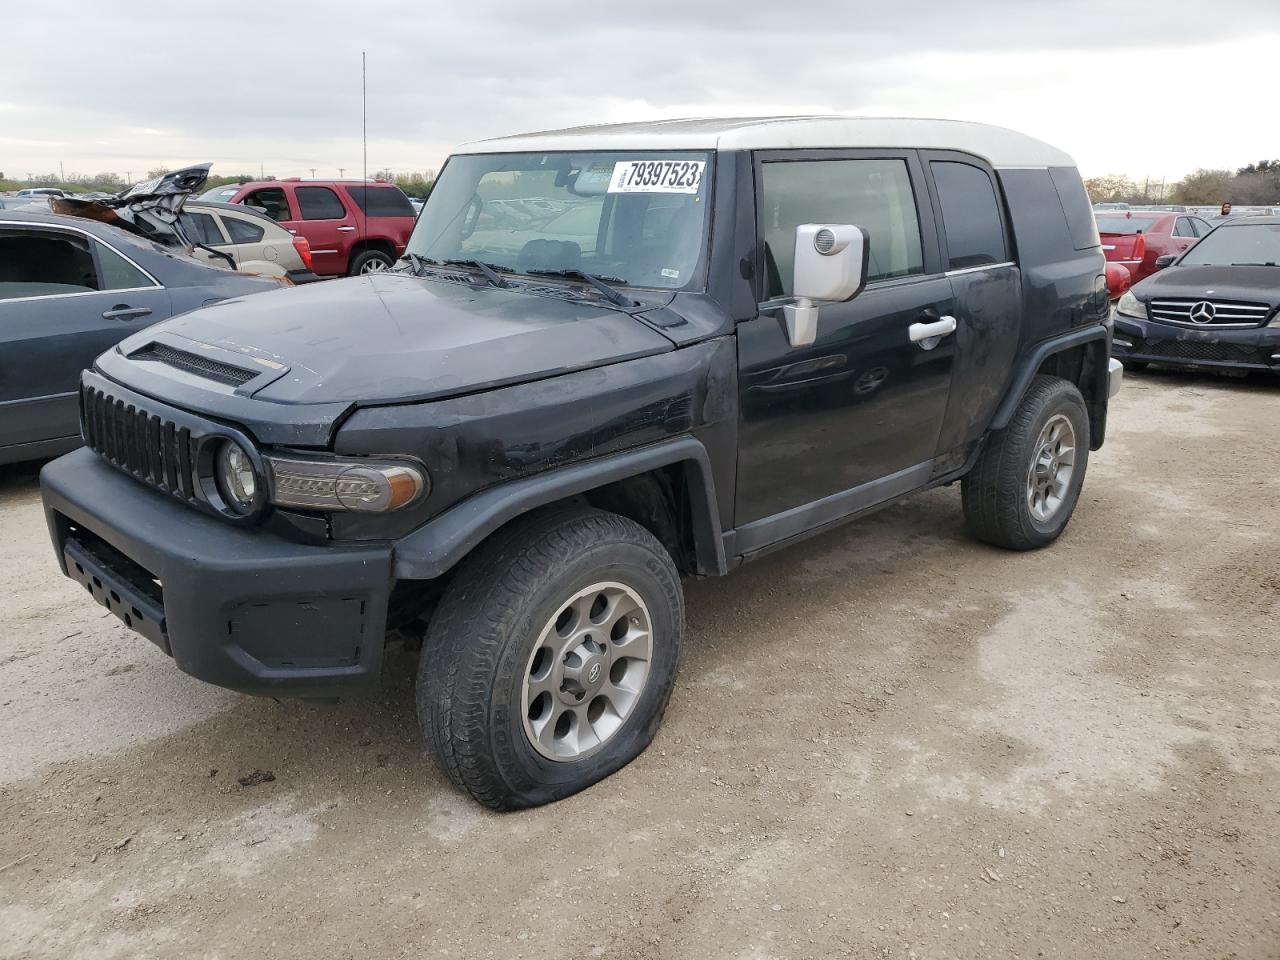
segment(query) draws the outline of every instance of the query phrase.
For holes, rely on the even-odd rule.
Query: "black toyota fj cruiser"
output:
[[[674,683],[684,624],[681,577],[713,575],[920,490],[960,479],[965,518],[977,538],[1019,551],[1052,543],[1069,521],[1122,371],[1109,357],[1110,329],[1104,262],[1088,200],[1069,156],[1003,128],[942,121],[789,118],[674,122],[579,129],[467,145],[448,161],[395,271],[223,302],[146,329],[101,356],[81,384],[83,449],[47,465],[41,477],[49,525],[64,572],[198,679],[266,695],[333,696],[378,678],[388,627],[426,623],[416,691],[423,732],[452,780],[484,804],[507,809],[560,799],[619,769],[651,742]]]

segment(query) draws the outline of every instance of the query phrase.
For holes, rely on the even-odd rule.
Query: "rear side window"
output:
[[[904,159],[846,159],[842,160],[766,161],[762,167],[762,225],[766,265],[766,297],[784,296],[793,289],[795,228],[804,223],[848,223],[864,227],[870,238],[868,282],[923,273],[921,237],[913,189]]]
[[[1007,262],[1007,256],[1002,215],[994,187],[989,176],[984,170],[966,163],[949,161],[933,161],[931,166],[941,205],[950,269],[958,269]]]
[[[154,286],[148,277],[112,249],[97,243],[98,260],[101,270],[101,290],[119,290]]]
[[[275,187],[259,189],[246,196],[242,202],[246,205],[259,209],[274,220],[279,221],[288,221],[293,219],[289,203],[285,192],[282,188]]]
[[[261,241],[265,233],[264,227],[236,217],[224,216],[222,222],[233,244],[254,243]]]
[[[1190,218],[1192,225],[1197,237],[1203,237],[1213,229],[1210,224],[1202,220],[1195,218]]]
[[[330,188],[321,186],[296,187],[295,194],[303,220],[328,220],[343,219],[346,215],[346,210],[338,196]]]
[[[1197,236],[1192,223],[1187,217],[1178,217],[1176,220],[1173,235],[1177,237],[1190,238]]]
[[[1055,167],[1048,170],[1065,215],[1075,249],[1083,250],[1099,246],[1100,242],[1098,232],[1089,198],[1077,170],[1072,167]]]
[[[369,187],[354,186],[346,188],[348,194],[367,217],[415,217],[415,211],[408,199],[398,187]]]

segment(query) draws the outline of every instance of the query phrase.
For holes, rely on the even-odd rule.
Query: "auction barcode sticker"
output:
[[[706,161],[670,160],[636,160],[616,162],[608,189],[608,193],[667,193],[696,194],[700,186]]]

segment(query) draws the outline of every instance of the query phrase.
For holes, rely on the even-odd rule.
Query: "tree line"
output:
[[[1280,160],[1263,160],[1234,170],[1199,168],[1171,185],[1147,179],[1140,182],[1128,176],[1112,174],[1085,179],[1085,185],[1092,202],[1125,202],[1133,204],[1165,203],[1191,205],[1216,205],[1227,201],[1237,205],[1280,205]]]

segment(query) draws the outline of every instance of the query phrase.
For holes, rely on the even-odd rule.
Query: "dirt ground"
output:
[[[688,647],[673,702],[653,748],[621,773],[579,796],[535,811],[496,816],[454,792],[423,752],[410,698],[413,655],[393,651],[383,692],[330,707],[243,697],[199,684],[58,575],[44,529],[33,466],[0,470],[0,587],[7,615],[0,641],[0,958],[685,958],[1280,958],[1280,383],[1155,372],[1130,376],[1113,408],[1109,443],[1093,457],[1077,516],[1057,546],[1028,556],[999,552],[965,538],[956,489],[938,490],[713,581],[688,584]]]

